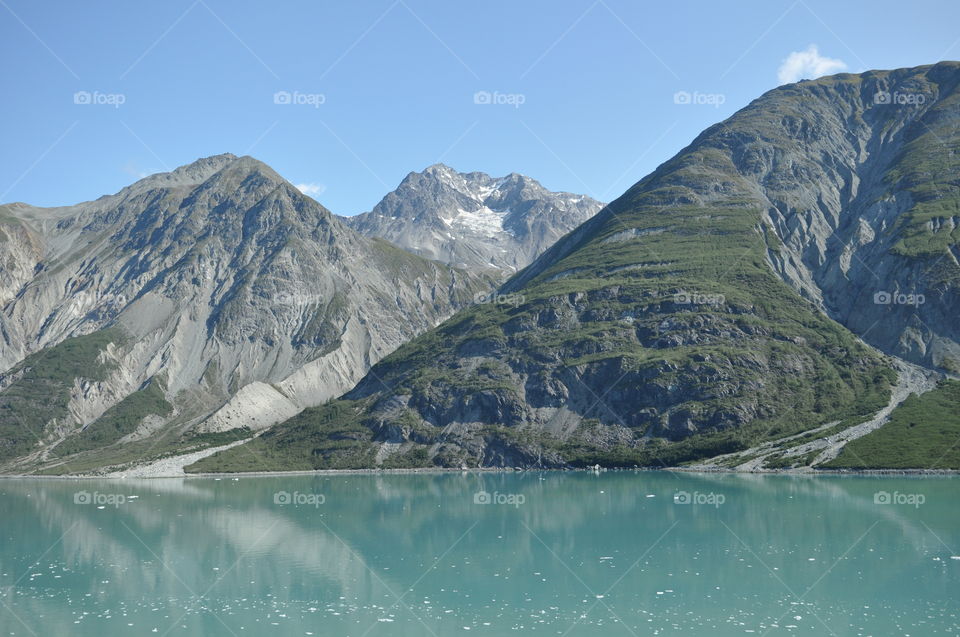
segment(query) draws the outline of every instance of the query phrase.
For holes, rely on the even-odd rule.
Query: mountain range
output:
[[[462,467],[677,466],[724,456],[731,467],[749,463],[751,450],[780,466],[834,461],[839,446],[882,425],[905,397],[931,389],[937,374],[960,372],[958,225],[960,221],[960,64],[948,62],[919,68],[837,75],[776,88],[697,137],[690,145],[558,242],[497,290],[498,302],[471,306],[389,355],[341,399],[306,411],[249,443],[198,462],[191,470],[274,468]],[[937,391],[957,403],[955,384]]]
[[[192,472],[382,468],[639,466],[761,469],[898,467],[889,449],[912,448],[913,465],[960,469],[950,438],[960,438],[960,384],[944,378],[960,374],[960,179],[960,63],[946,62],[916,68],[837,75],[778,87],[702,134],[606,207],[585,196],[550,192],[528,177],[460,173],[439,164],[409,175],[369,213],[338,218],[254,158],[219,155],[137,182],[116,195],[53,210],[12,203],[0,208],[0,462],[5,472],[64,473],[119,471],[174,455]]]
[[[489,291],[500,274],[496,270],[473,272],[414,255],[376,237],[364,237],[256,159],[223,154],[140,180],[116,194],[73,206],[46,209],[15,203],[0,207],[0,461],[13,463],[11,469],[38,463],[53,470],[69,470],[196,448],[268,427],[349,390],[381,357]],[[526,198],[529,210],[539,211],[545,206]],[[457,175],[446,168],[436,181]],[[469,246],[473,235],[463,235],[461,245]],[[545,199],[556,196],[540,188]]]

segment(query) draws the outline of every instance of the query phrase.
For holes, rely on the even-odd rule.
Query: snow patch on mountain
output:
[[[486,206],[482,206],[477,210],[471,211],[458,208],[456,216],[450,219],[443,218],[444,224],[456,227],[463,231],[491,238],[506,231],[504,227],[504,220],[510,211],[496,211]]]

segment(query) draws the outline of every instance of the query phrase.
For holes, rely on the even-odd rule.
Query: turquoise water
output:
[[[272,635],[377,636],[518,635],[958,635],[960,629],[960,482],[951,478],[808,477],[650,473],[527,473],[517,474],[355,475],[228,479],[101,480],[97,481],[0,480],[0,635]]]

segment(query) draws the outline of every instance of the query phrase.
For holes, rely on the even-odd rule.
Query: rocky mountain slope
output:
[[[382,238],[422,256],[462,267],[499,269],[511,274],[531,262],[558,239],[597,213],[603,204],[583,195],[549,191],[533,179],[514,173],[502,178],[493,178],[481,172],[460,173],[442,164],[436,164],[419,173],[410,173],[394,191],[385,196],[372,211],[343,219],[346,223],[366,236]]]
[[[958,369],[958,260],[960,63],[942,63],[913,69],[839,75],[777,88],[699,136],[692,144],[554,246],[502,287],[499,303],[470,307],[387,357],[339,401],[306,411],[250,443],[195,464],[194,470],[379,466],[467,466],[670,465],[737,451],[829,424],[854,425],[887,406],[896,374],[891,361],[859,340],[933,369]]]
[[[16,203],[0,207],[0,447],[0,464],[29,459],[30,464],[50,464],[66,470],[194,447],[231,437],[227,430],[246,432],[262,428],[347,391],[377,360],[489,289],[490,280],[412,255],[381,240],[364,238],[258,160],[226,154],[203,159],[169,173],[150,176],[112,195],[71,207],[43,209]]]

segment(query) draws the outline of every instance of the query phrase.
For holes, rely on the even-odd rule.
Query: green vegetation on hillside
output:
[[[899,228],[902,238],[894,247],[894,251],[902,256],[923,257],[940,257],[947,249],[960,243],[960,226],[951,221],[960,218],[960,140],[955,133],[960,121],[956,112],[960,99],[960,94],[955,94],[939,102],[927,116],[925,125],[914,128],[914,136],[906,145],[894,168],[888,175],[888,181],[893,191],[907,191],[910,195],[914,204],[903,217]]]
[[[945,380],[940,383],[937,388],[921,395],[912,395],[893,411],[889,422],[878,429],[847,444],[837,458],[820,467],[837,469],[960,469],[960,380]]]
[[[325,405],[307,409],[288,421],[283,429],[274,428],[244,445],[220,452],[186,468],[187,472],[224,472],[335,469],[356,469],[374,466],[371,430],[359,423],[353,403],[346,401],[334,401]]]
[[[99,449],[112,444],[126,435],[134,432],[143,419],[149,415],[166,416],[172,412],[172,406],[168,403],[158,382],[150,382],[146,387],[127,396],[118,403],[110,408],[98,419],[56,446],[53,453],[58,456],[65,456],[93,449]]]
[[[44,349],[29,356],[3,376],[13,381],[0,392],[0,462],[27,453],[41,440],[46,440],[49,433],[46,429],[51,420],[67,417],[70,394],[76,380],[104,381],[113,365],[99,362],[100,353],[111,343],[118,343],[123,336],[117,329],[107,329],[83,336],[67,339],[55,346]]]

